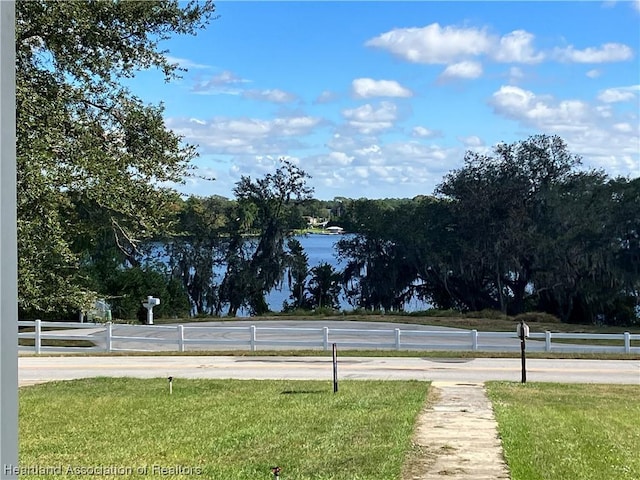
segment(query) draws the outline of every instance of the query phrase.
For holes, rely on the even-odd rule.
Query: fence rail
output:
[[[19,326],[31,330],[19,332],[19,340],[33,340],[33,345],[24,345],[31,342],[21,341],[20,351],[36,353],[158,351],[176,350],[180,352],[199,350],[244,350],[301,349],[329,351],[334,343],[340,348],[353,349],[418,350],[489,351],[519,351],[520,341],[515,332],[483,332],[459,329],[443,330],[397,328],[393,329],[366,329],[315,327],[266,327],[253,325],[247,326],[137,325],[47,322],[36,320],[18,322]],[[547,331],[543,333],[531,333],[527,341],[527,351],[567,352],[640,353],[640,346],[632,346],[632,341],[640,342],[640,335],[627,332],[615,334],[555,333]],[[61,341],[88,341],[92,346],[57,346],[52,344]],[[581,343],[570,343],[577,340]]]

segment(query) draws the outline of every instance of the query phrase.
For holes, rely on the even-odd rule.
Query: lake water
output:
[[[324,262],[329,264],[339,271],[345,266],[339,263],[336,257],[336,243],[344,236],[338,235],[312,234],[293,237],[299,241],[308,257],[308,265],[310,269]],[[267,295],[266,299],[269,306],[272,311],[281,311],[284,300],[289,300],[290,294],[289,286],[285,282],[281,289],[274,289]],[[353,308],[341,294],[340,301],[340,308],[349,310]]]
[[[308,234],[303,236],[296,236],[295,238],[300,241],[308,257],[308,263],[310,269],[323,262],[325,262],[333,266],[336,270],[341,271],[345,266],[344,262],[340,263],[336,256],[336,243],[345,236],[338,235]],[[283,302],[289,298],[290,294],[289,287],[285,283],[281,290],[275,289],[270,292],[266,298],[268,304],[272,311],[281,311]],[[405,311],[416,311],[429,309],[430,305],[425,302],[414,299],[405,307]],[[349,304],[343,294],[339,297],[341,310],[353,310],[353,306]]]
[[[294,236],[299,241],[308,257],[308,265],[310,269],[324,262],[333,266],[337,271],[341,271],[345,266],[344,262],[339,262],[336,255],[336,245],[339,240],[346,237],[342,235],[311,234]],[[282,310],[283,302],[290,299],[290,291],[289,286],[285,280],[282,286],[274,289],[266,296],[266,300],[271,310],[277,312]],[[424,302],[413,300],[405,307],[406,311],[426,310],[430,306]],[[353,310],[354,307],[349,303],[342,293],[339,298],[340,306],[340,310]],[[238,313],[239,316],[249,316],[248,312],[242,308]],[[216,273],[221,276],[224,275],[224,268],[220,268],[220,270],[216,269]],[[222,277],[218,277],[219,282]]]

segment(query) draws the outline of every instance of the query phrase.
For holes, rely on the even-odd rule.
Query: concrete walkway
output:
[[[491,404],[482,383],[433,382],[430,391],[429,405],[419,417],[416,435],[414,442],[421,453],[404,475],[405,480],[431,480],[435,479],[460,480],[497,480],[510,478],[508,468],[504,460],[501,441],[498,437],[497,427]]]

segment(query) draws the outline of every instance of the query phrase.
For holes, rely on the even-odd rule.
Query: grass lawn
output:
[[[551,384],[520,384],[492,382],[487,385],[490,397],[493,402],[506,457],[512,473],[512,480],[640,480],[640,386]]]
[[[211,380],[174,379],[171,396],[167,379],[134,379],[98,378],[38,385],[20,389],[20,464],[22,468],[59,468],[55,476],[79,478],[197,478],[235,480],[273,480],[270,467],[282,466],[281,480],[330,479],[358,480],[399,479],[404,462],[411,453],[411,438],[417,416],[426,401],[427,382],[382,382],[342,381],[335,395],[330,382]],[[32,471],[20,476],[25,479],[52,478]],[[120,469],[113,474],[96,474],[95,467]]]

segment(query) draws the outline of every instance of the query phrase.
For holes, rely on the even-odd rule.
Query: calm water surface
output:
[[[344,262],[340,263],[336,256],[336,245],[339,240],[346,237],[343,235],[334,235],[311,234],[302,236],[296,236],[302,245],[308,257],[308,263],[310,269],[323,262],[325,262],[333,266],[336,270],[341,271],[345,266]],[[274,289],[267,295],[266,299],[269,306],[272,311],[282,311],[282,306],[284,301],[289,299],[290,293],[289,287],[285,282],[281,289]],[[406,311],[412,311],[425,310],[430,307],[427,303],[413,299],[405,308]],[[340,308],[343,310],[353,310],[354,307],[348,303],[345,297],[341,294],[340,299]]]

